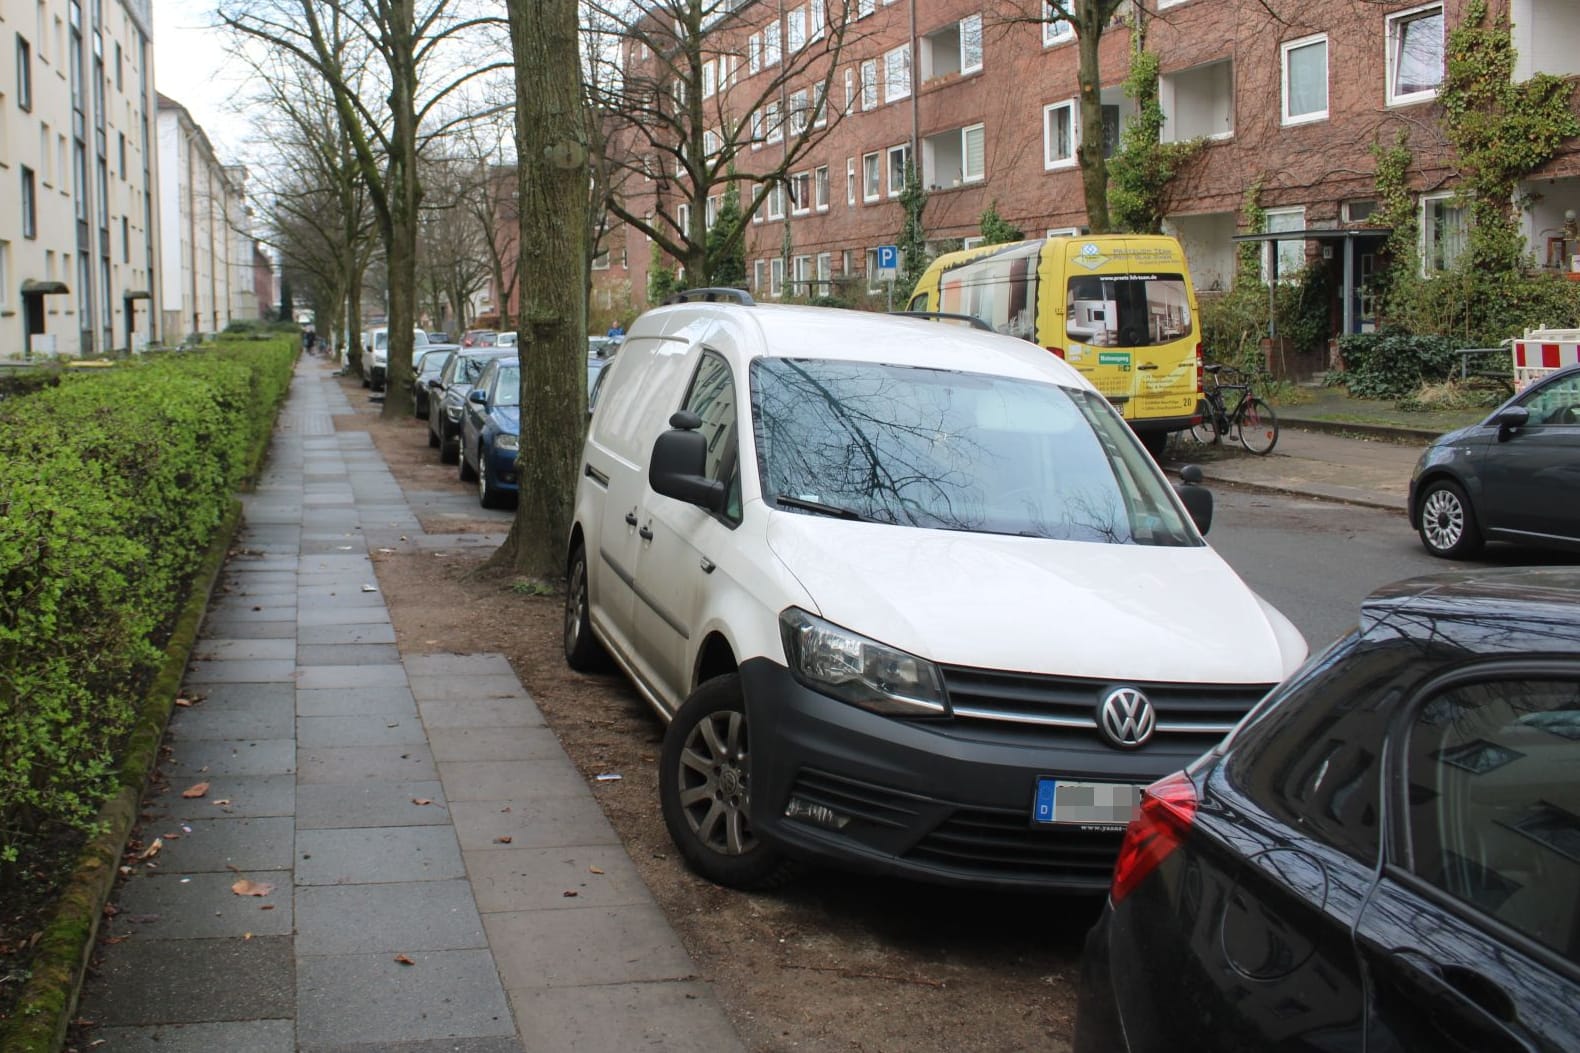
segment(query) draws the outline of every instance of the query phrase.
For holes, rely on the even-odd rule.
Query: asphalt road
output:
[[[1580,563],[1576,556],[1498,545],[1490,546],[1476,562],[1457,563],[1428,557],[1402,514],[1343,504],[1242,491],[1215,487],[1215,518],[1207,539],[1254,589],[1291,619],[1304,634],[1313,653],[1355,625],[1361,601],[1376,587],[1401,579],[1481,566],[1551,565]]]

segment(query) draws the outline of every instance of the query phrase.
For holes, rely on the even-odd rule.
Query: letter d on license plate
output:
[[[1139,805],[1140,787],[1134,785],[1064,780],[1043,776],[1037,778],[1032,818],[1036,824],[1109,825],[1125,825],[1133,818]]]

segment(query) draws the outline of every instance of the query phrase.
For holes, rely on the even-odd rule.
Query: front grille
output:
[[[1158,683],[1077,678],[944,666],[942,671],[949,702],[956,720],[1097,732],[1097,709],[1108,690],[1120,686],[1132,686],[1143,692],[1156,710],[1158,736],[1224,736],[1273,685]]]
[[[909,858],[953,869],[991,873],[998,876],[1055,879],[1106,886],[1123,837],[1122,831],[1089,829],[1073,826],[1031,827],[1026,810],[959,809],[924,837],[907,854]]]
[[[798,773],[790,795],[828,808],[836,812],[861,819],[880,826],[903,829],[911,825],[919,814],[918,805],[921,799],[897,790],[809,768],[802,768]]]

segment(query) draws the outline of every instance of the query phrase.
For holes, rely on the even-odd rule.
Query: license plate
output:
[[[1113,826],[1127,824],[1134,816],[1139,805],[1141,787],[1133,785],[1065,780],[1045,776],[1037,778],[1033,815],[1034,823],[1045,825],[1096,825]]]

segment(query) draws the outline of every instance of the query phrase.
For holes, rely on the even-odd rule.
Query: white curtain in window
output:
[[[966,181],[981,179],[984,174],[984,126],[978,125],[963,130],[963,152],[964,158],[963,177]]]
[[[1295,117],[1327,111],[1327,44],[1325,40],[1291,49],[1286,55],[1287,68],[1288,116]]]

